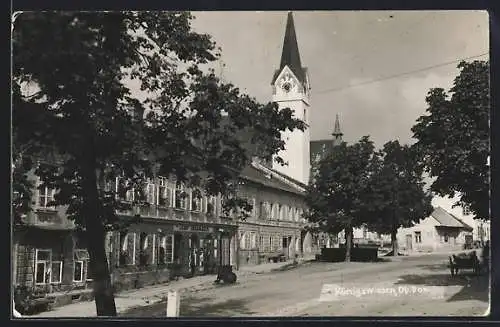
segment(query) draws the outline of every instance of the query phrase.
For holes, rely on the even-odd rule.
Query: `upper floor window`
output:
[[[153,181],[148,181],[148,182],[146,185],[146,202],[152,204],[156,204],[156,193],[155,191],[156,187],[154,183],[151,182]]]
[[[207,213],[212,215],[216,215],[217,209],[217,197],[215,196],[208,196],[207,198],[207,202],[206,211]]]
[[[157,202],[159,206],[167,207],[171,207],[172,199],[172,191],[166,178],[161,177],[158,181]]]
[[[54,199],[55,190],[47,187],[42,187],[42,188],[38,190],[38,202],[39,206],[44,207],[53,207],[48,204],[55,200]]]
[[[130,183],[123,178],[117,176],[116,181],[116,190],[118,199],[130,202],[134,201],[135,193],[135,189],[130,187]]]
[[[202,208],[202,194],[200,190],[198,189],[194,189],[191,193],[191,210],[193,211],[200,212]]]
[[[269,203],[265,202],[261,202],[260,205],[260,215],[262,218],[263,219],[269,219],[270,217],[270,207]]]
[[[187,209],[187,198],[186,200],[187,195],[185,191],[185,186],[182,182],[178,182],[176,183],[175,192],[175,208],[186,209]]]

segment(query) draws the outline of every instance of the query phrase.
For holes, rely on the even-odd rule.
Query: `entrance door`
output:
[[[287,257],[289,256],[288,245],[289,244],[288,241],[288,237],[282,237],[282,250],[285,256]]]
[[[406,237],[406,247],[408,251],[411,251],[412,249],[412,236],[411,234],[407,234]]]

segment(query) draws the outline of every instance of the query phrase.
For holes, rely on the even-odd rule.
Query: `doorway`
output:
[[[412,251],[413,250],[412,245],[412,236],[411,234],[407,234],[406,237],[406,247],[408,251]]]

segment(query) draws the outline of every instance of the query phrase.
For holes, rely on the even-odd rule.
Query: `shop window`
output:
[[[246,244],[247,245],[246,241],[247,237],[245,236],[247,236],[245,232],[242,232],[240,235],[240,248],[243,249],[247,249],[247,248]]]
[[[421,243],[422,241],[421,237],[421,233],[420,231],[416,231],[415,234],[415,243]]]
[[[135,264],[135,233],[120,232],[120,256],[119,260],[120,266],[126,265]]]
[[[257,236],[255,232],[251,232],[250,247],[252,249],[258,248],[257,247]]]
[[[149,264],[150,256],[148,252],[148,249],[150,245],[149,242],[149,237],[147,233],[143,232],[140,235],[140,242],[139,265],[144,266],[148,265]]]
[[[186,200],[187,195],[185,191],[185,187],[183,183],[179,182],[176,183],[175,194],[175,208],[183,209],[187,209],[187,198]]]
[[[45,284],[50,282],[51,278],[50,273],[51,275],[51,261],[52,251],[48,250],[36,249],[35,258],[35,284]]]
[[[171,263],[174,262],[174,236],[172,235],[165,235],[161,237],[161,239],[159,253],[159,264]]]

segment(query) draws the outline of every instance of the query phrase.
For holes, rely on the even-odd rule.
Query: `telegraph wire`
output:
[[[314,93],[317,94],[324,94],[332,92],[336,92],[364,85],[371,84],[400,77],[417,73],[437,68],[445,66],[466,60],[477,58],[490,54],[487,52],[485,53],[473,56],[462,58],[451,61],[438,64],[414,70],[392,75],[386,76],[371,80],[355,84],[334,88],[322,90]]]

